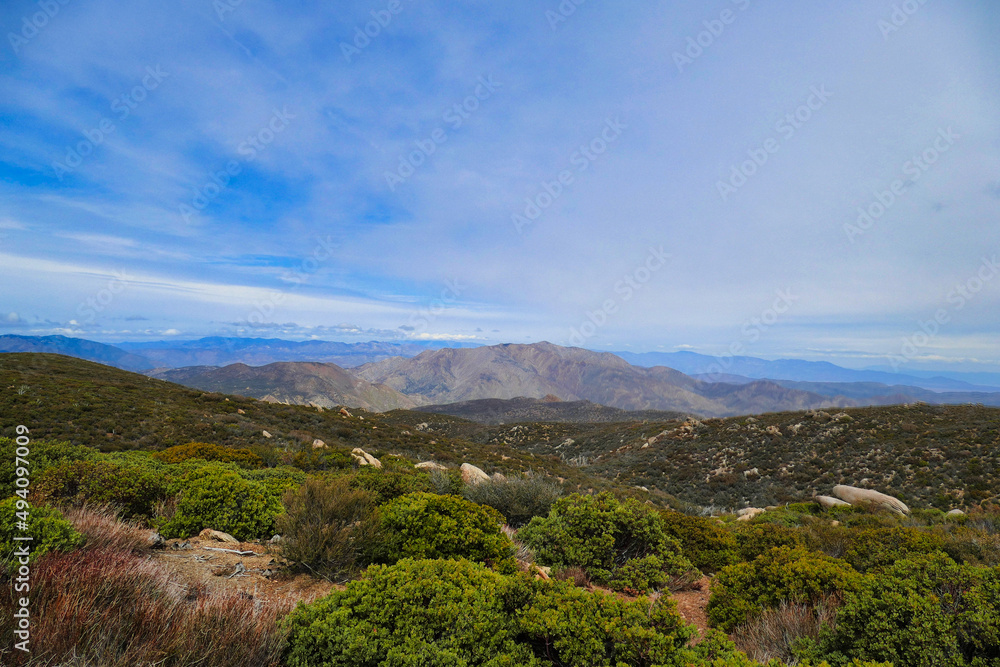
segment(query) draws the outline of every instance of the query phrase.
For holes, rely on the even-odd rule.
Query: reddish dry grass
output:
[[[839,602],[836,598],[832,597],[814,606],[783,602],[779,608],[767,610],[758,618],[736,629],[732,636],[737,648],[756,661],[764,663],[776,658],[786,662],[794,660],[792,647],[796,640],[803,637],[817,638],[823,625],[834,626]]]
[[[119,519],[115,510],[107,506],[85,506],[79,508],[69,507],[61,509],[63,516],[74,525],[77,530],[86,536],[87,540],[84,549],[96,549],[130,551],[140,551],[148,546],[148,537],[152,531],[143,527],[136,523],[123,521]]]
[[[241,667],[279,665],[286,637],[278,622],[295,605],[292,598],[266,602],[236,590],[210,591],[204,586],[181,584],[165,567],[137,551],[148,532],[115,520],[112,514],[82,510],[78,514],[68,513],[79,530],[89,536],[88,547],[71,553],[48,553],[31,567],[31,654],[13,650],[13,628],[0,628],[0,664],[15,667],[69,665],[110,667],[207,665]],[[0,615],[13,614],[16,594],[8,581],[0,587]]]

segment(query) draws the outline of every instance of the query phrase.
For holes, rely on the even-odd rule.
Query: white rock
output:
[[[910,515],[910,509],[901,501],[891,496],[872,490],[844,485],[838,485],[833,488],[834,495],[850,504],[871,504],[883,507],[899,514]]]
[[[359,463],[359,465],[371,465],[378,469],[382,469],[382,463],[376,458],[359,447],[352,450],[352,455]]]
[[[419,469],[432,470],[439,470],[443,471],[448,469],[445,466],[433,461],[426,461],[415,464],[415,468]]]
[[[964,511],[963,511],[959,509],[953,509],[946,513],[946,516],[963,516],[965,515]]]
[[[483,470],[469,463],[463,463],[460,468],[464,484],[474,485],[484,481],[488,481],[490,478]]]
[[[735,520],[746,522],[766,512],[766,510],[762,508],[744,508],[738,512],[739,517]]]
[[[319,439],[314,439],[313,443],[312,444],[312,448],[315,449],[326,448],[327,446],[325,442],[323,440]]]
[[[828,509],[839,506],[850,506],[850,503],[844,501],[833,497],[821,495],[816,497],[813,499],[825,509]]]
[[[263,430],[262,433],[263,437],[267,438],[271,438],[273,437],[271,433],[270,434],[267,430]]]

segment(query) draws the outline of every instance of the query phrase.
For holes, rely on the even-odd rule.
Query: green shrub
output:
[[[66,502],[78,506],[88,503],[114,506],[124,519],[151,518],[155,503],[167,497],[167,488],[162,478],[136,467],[124,467],[98,460],[88,460],[61,464],[46,470],[35,483],[33,491],[42,501]]]
[[[299,606],[286,620],[290,631],[285,663],[290,667],[434,666],[505,667],[556,665],[567,667],[676,667],[735,656],[731,643],[713,633],[697,650],[685,646],[696,630],[684,624],[670,599],[626,601],[612,595],[584,591],[566,583],[537,581],[521,575],[506,577],[468,561],[404,560],[392,566],[369,567],[362,579],[312,604]]]
[[[82,546],[85,540],[61,514],[57,509],[43,506],[32,506],[21,498],[14,496],[0,502],[0,565],[6,570],[18,567],[20,557],[15,552],[27,545],[29,552],[29,562],[33,562],[49,551],[68,551]],[[15,537],[31,537],[32,541],[19,541]],[[27,527],[22,530],[19,525],[23,521]]]
[[[410,465],[394,465],[388,458],[381,470],[368,466],[361,467],[353,474],[351,484],[353,488],[361,489],[371,492],[377,504],[383,504],[405,495],[420,492],[433,492],[434,489],[427,474],[417,470]]]
[[[729,566],[718,573],[712,583],[712,592],[707,609],[710,624],[726,632],[758,616],[764,609],[777,607],[782,601],[812,604],[824,597],[843,591],[852,590],[860,584],[861,576],[846,563],[818,552],[810,552],[803,548],[783,546],[774,548],[750,562]]]
[[[191,459],[198,459],[231,463],[235,463],[243,467],[259,467],[263,465],[263,459],[248,448],[237,448],[222,446],[216,444],[199,442],[192,442],[174,446],[153,454],[154,457],[166,463],[178,463]]]
[[[631,498],[620,502],[612,494],[606,492],[596,495],[573,494],[555,502],[547,518],[536,517],[518,532],[518,537],[532,549],[539,563],[561,567],[577,566],[584,568],[590,577],[599,583],[611,583],[616,571],[632,559],[656,555],[661,561],[667,575],[679,575],[693,569],[690,562],[682,555],[678,543],[666,533],[663,520],[656,510]]]
[[[75,445],[62,441],[40,439],[31,441],[29,445],[30,453],[28,457],[32,480],[36,479],[47,468],[63,463],[91,459],[98,455],[97,451],[89,447]],[[15,439],[0,437],[0,498],[5,498],[14,494],[16,489],[15,485],[17,462],[16,451],[18,446]]]
[[[977,667],[1000,664],[1000,574],[996,570],[958,564],[939,552],[912,556],[876,574],[868,575],[857,589],[848,593],[838,614],[836,626],[821,643],[834,663],[850,659],[891,661],[897,665],[918,666],[949,665]]]
[[[438,558],[462,558],[486,564],[502,572],[514,572],[517,568],[513,544],[502,532],[503,517],[495,509],[477,505],[457,496],[442,496],[430,493],[414,493],[397,498],[381,507],[381,525],[383,534],[378,552],[379,562],[391,563],[401,558],[433,559]]]
[[[858,571],[865,572],[890,566],[895,562],[916,554],[924,554],[939,550],[944,546],[944,540],[940,537],[917,529],[896,526],[898,527],[865,529],[851,531],[852,545],[848,548],[844,558]]]
[[[282,551],[285,557],[328,579],[342,581],[352,577],[370,553],[375,543],[379,522],[377,510],[370,493],[362,490],[350,489],[348,480],[342,478],[333,480],[312,479],[297,489],[288,491],[283,498],[285,512],[276,518],[276,530],[283,536]]]
[[[181,480],[175,515],[161,527],[161,533],[166,537],[187,537],[209,528],[229,533],[238,539],[245,540],[273,535],[275,517],[283,510],[278,496],[261,483],[248,481],[234,471],[209,465],[192,471]]]
[[[276,496],[280,497],[289,490],[297,488],[304,484],[307,479],[306,473],[290,466],[279,466],[279,467],[254,470],[239,470],[240,476],[247,480],[260,483]]]
[[[693,566],[706,573],[713,573],[728,565],[735,564],[739,559],[738,544],[734,535],[723,527],[715,520],[702,517],[692,516],[673,511],[665,511],[661,515],[666,533],[678,541],[681,546],[682,552],[691,562]]]
[[[548,515],[553,503],[563,494],[560,486],[538,476],[527,474],[522,476],[513,476],[506,479],[493,479],[464,487],[462,494],[466,499],[478,504],[492,507],[500,512],[506,519],[507,524],[516,527],[523,526],[536,516],[543,517]]]
[[[309,605],[300,605],[288,618],[289,635],[286,663],[289,667],[396,665],[413,667],[438,665],[507,667],[544,665],[532,653],[530,647],[518,641],[518,629],[514,621],[515,612],[530,601],[530,593],[523,581],[505,577],[482,566],[462,560],[416,560],[405,559],[391,566],[373,566],[366,571],[361,580],[352,582],[347,587]]]
[[[768,552],[773,548],[783,546],[792,547],[806,547],[806,539],[802,532],[789,527],[775,524],[755,522],[739,523],[734,526],[734,532],[737,541],[739,561],[748,562]]]

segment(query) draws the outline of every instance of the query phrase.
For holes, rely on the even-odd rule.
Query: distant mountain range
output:
[[[886,386],[901,385],[921,388],[941,392],[1000,392],[1000,386],[988,386],[973,384],[962,380],[938,376],[927,377],[925,373],[911,375],[875,370],[856,370],[844,368],[830,363],[791,359],[769,360],[743,356],[717,357],[686,351],[665,353],[661,352],[634,353],[630,352],[615,352],[618,356],[635,365],[646,367],[664,366],[678,370],[689,375],[715,377],[720,381],[730,381],[726,378],[767,379],[831,383],[879,383]],[[1000,384],[1000,374],[985,374],[956,374],[967,376],[972,376]]]
[[[1000,407],[1000,389],[942,377],[927,378],[875,371],[856,371],[821,362],[794,360],[769,361],[747,357],[732,357],[722,373],[716,358],[689,352],[636,354],[597,352],[545,343],[437,348],[437,344],[384,342],[346,343],[319,341],[294,342],[275,339],[209,338],[193,341],[134,343],[115,346],[60,336],[32,337],[0,335],[0,352],[53,352],[140,372],[203,390],[238,394],[280,402],[359,407],[376,411],[492,400],[533,399],[535,404],[468,404],[445,413],[465,410],[471,419],[509,421],[512,414],[549,414],[558,422],[559,415],[590,414],[591,421],[616,420],[615,413],[600,410],[671,412],[704,416],[725,416],[818,408],[909,403],[979,403]],[[542,405],[546,396],[564,403],[558,407]]]
[[[411,408],[417,405],[412,399],[387,386],[369,383],[334,364],[307,362],[282,362],[255,367],[240,363],[221,368],[201,366],[151,372],[154,377],[201,390],[247,396],[275,402],[326,407],[347,406],[379,412],[403,408]]]

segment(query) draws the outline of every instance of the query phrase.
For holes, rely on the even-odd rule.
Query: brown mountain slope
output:
[[[242,363],[221,367],[200,366],[153,372],[152,376],[201,390],[263,398],[270,396],[278,401],[304,405],[312,403],[324,407],[341,405],[379,412],[401,408],[410,408],[416,405],[413,400],[389,387],[371,383],[353,375],[335,364],[307,362],[279,362],[253,368]]]
[[[445,349],[423,353],[411,359],[395,358],[364,365],[352,371],[369,382],[382,383],[410,397],[419,404],[440,404],[491,398],[541,398],[551,394],[565,401],[585,400],[626,410],[667,410],[711,416],[722,416],[848,404],[852,403],[807,392],[786,389],[769,382],[756,382],[749,385],[733,385],[702,382],[666,367],[644,368],[631,365],[616,355],[554,345],[544,342],[530,345],[509,344],[469,349]]]

